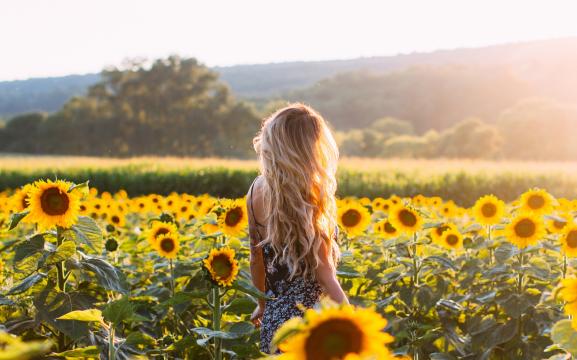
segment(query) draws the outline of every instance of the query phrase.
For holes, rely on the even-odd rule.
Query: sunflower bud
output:
[[[174,223],[174,219],[173,216],[167,213],[162,213],[160,216],[160,221],[170,223]]]
[[[118,243],[116,239],[114,238],[110,238],[106,241],[105,246],[106,250],[109,252],[113,252],[117,250],[118,248]]]

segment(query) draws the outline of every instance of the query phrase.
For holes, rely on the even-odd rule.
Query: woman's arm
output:
[[[349,302],[336,276],[336,269],[330,256],[327,249],[327,245],[323,243],[319,253],[320,260],[322,261],[316,269],[316,277],[326,294],[334,301],[338,303],[344,303],[348,304]]]
[[[262,249],[261,247],[253,246],[251,236],[250,264],[250,267],[252,282],[254,286],[262,292],[265,292],[265,272],[263,258]],[[259,299],[259,304],[264,310],[265,301],[264,299]]]
[[[252,211],[252,190],[247,196],[247,203],[249,223],[250,260],[250,269],[252,282],[255,287],[264,293],[265,291],[265,273],[262,247],[256,246],[260,240],[260,236],[258,232],[256,224],[254,222],[254,215]],[[262,316],[264,312],[265,304],[265,299],[259,299],[257,307],[252,314],[251,319],[256,326],[260,326]]]

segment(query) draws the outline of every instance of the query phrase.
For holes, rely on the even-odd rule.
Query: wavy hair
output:
[[[299,276],[314,278],[316,269],[321,262],[319,255],[321,245],[325,243],[334,270],[340,254],[336,240],[332,235],[336,230],[337,207],[335,198],[336,186],[336,174],[339,152],[334,137],[322,116],[310,107],[300,103],[294,103],[277,111],[263,121],[262,128],[253,140],[254,148],[258,155],[261,173],[264,178],[263,194],[266,217],[266,236],[259,245],[271,244],[275,254],[273,262],[279,261],[288,265],[290,272],[290,279]]]

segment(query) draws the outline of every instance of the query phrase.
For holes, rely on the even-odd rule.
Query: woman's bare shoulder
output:
[[[262,186],[263,176],[259,174],[259,175],[256,176],[251,185],[252,192],[251,196],[252,195],[254,194],[255,197],[258,197],[260,195]],[[250,188],[249,190],[249,194],[251,192]]]
[[[258,175],[253,181],[249,190],[247,194],[247,204],[250,208],[249,207],[249,211],[251,215],[258,225],[263,224],[264,221],[263,216],[263,208],[262,183],[264,179],[262,175]]]
[[[255,209],[256,211],[254,212],[258,212],[257,208],[259,208],[261,204],[262,200],[262,183],[264,180],[262,176],[263,175],[258,175],[253,181],[247,193],[247,201],[249,201]]]

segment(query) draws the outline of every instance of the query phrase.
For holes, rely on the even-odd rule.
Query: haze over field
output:
[[[8,15],[0,27],[4,34],[16,26],[14,22],[30,8],[36,9],[28,20],[43,31],[12,33],[2,48],[15,56],[2,58],[0,80],[24,78],[40,75],[89,74],[0,82],[0,152],[46,154],[73,154],[115,156],[154,155],[251,157],[250,140],[262,118],[288,101],[303,101],[320,110],[334,128],[343,155],[377,157],[426,157],[543,160],[577,160],[577,145],[572,138],[577,122],[577,24],[573,21],[572,2],[521,1],[469,3],[446,0],[430,3],[407,1],[397,5],[364,1],[352,4],[317,1],[310,3],[296,1],[285,7],[258,0],[226,5],[216,2],[194,4],[170,1],[161,7],[129,1],[118,4],[107,1],[81,8],[72,1],[60,1],[50,5],[30,0],[10,4],[3,13]],[[312,26],[286,26],[301,21]],[[111,27],[99,26],[104,18]]]

